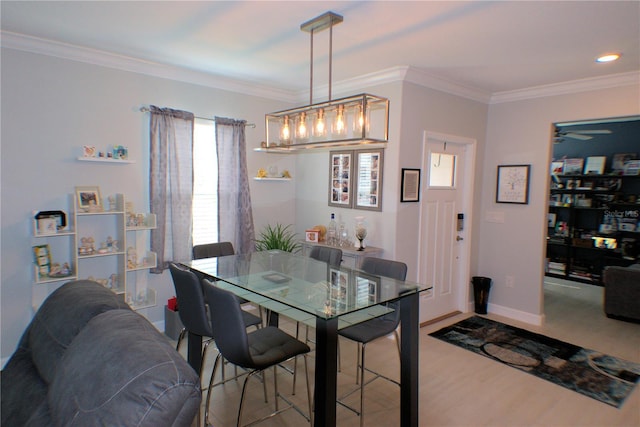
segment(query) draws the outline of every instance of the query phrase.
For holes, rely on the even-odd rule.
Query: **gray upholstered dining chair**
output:
[[[368,343],[391,334],[395,335],[398,352],[400,357],[400,341],[397,331],[400,321],[400,306],[398,302],[392,302],[386,306],[394,311],[381,316],[338,330],[338,335],[356,342],[358,346],[358,357],[356,377],[356,383],[360,382],[360,387],[350,392],[338,399],[338,403],[353,411],[360,416],[360,426],[364,426],[364,387],[376,379],[382,378],[399,385],[397,381],[382,375],[365,367],[365,350]],[[363,259],[361,270],[373,275],[384,276],[400,280],[406,280],[407,265],[402,262],[371,257]],[[359,390],[360,392],[360,407],[358,411],[342,402],[342,399]],[[375,376],[365,383],[364,377],[365,371],[372,372]]]
[[[192,252],[193,258],[194,260],[208,258],[224,256],[230,255],[234,255],[235,251],[232,242],[217,242],[216,243],[212,243],[197,245],[193,247]]]
[[[235,250],[232,243],[227,241],[219,242],[196,245],[192,248],[192,257],[194,260],[224,256],[235,255]],[[251,303],[248,300],[238,297],[238,301],[242,305]],[[258,306],[260,320],[263,321],[262,309]]]
[[[332,247],[322,246],[314,246],[308,256],[317,260],[323,261],[327,263],[333,267],[339,267],[342,261],[342,257],[343,253],[341,249]]]
[[[300,355],[304,357],[309,415],[308,422],[312,420],[311,393],[309,383],[307,356],[310,349],[306,344],[289,335],[277,327],[269,326],[248,333],[243,323],[242,310],[239,305],[235,303],[236,297],[233,293],[217,287],[205,278],[202,283],[207,301],[211,310],[211,319],[213,334],[219,353],[216,359],[209,385],[205,408],[207,414],[209,410],[210,400],[214,378],[222,357],[231,363],[251,371],[245,378],[242,391],[238,413],[237,426],[241,426],[244,404],[244,400],[249,379],[257,373],[263,372],[263,383],[265,390],[265,402],[266,400],[266,379],[264,375],[264,371],[269,368],[274,367],[275,412],[252,422],[253,424],[276,415],[288,409],[297,408],[278,392],[277,381],[277,366],[283,362]],[[278,403],[279,396],[290,406],[279,410]]]
[[[211,325],[210,316],[205,301],[202,285],[195,273],[186,268],[174,263],[170,263],[169,266],[173,281],[178,301],[178,314],[185,328],[183,332],[189,332],[204,337],[199,373],[202,374],[207,351],[213,339],[213,331]],[[244,327],[254,326],[258,327],[261,326],[261,319],[243,310],[240,310]],[[208,417],[205,413],[205,426],[207,425]],[[239,303],[235,302],[239,310],[240,308]],[[198,425],[200,420],[200,415],[198,418]],[[181,338],[184,334],[185,333],[181,333]]]

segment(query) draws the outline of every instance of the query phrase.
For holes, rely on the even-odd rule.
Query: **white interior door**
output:
[[[444,316],[457,311],[467,312],[468,288],[469,255],[470,245],[466,236],[470,236],[470,227],[473,166],[475,145],[464,139],[439,135],[427,134],[425,138],[425,148],[423,152],[424,189],[421,203],[420,234],[420,262],[419,277],[421,282],[432,285],[434,290],[422,296],[420,303],[420,323]],[[464,217],[459,223],[459,214]]]

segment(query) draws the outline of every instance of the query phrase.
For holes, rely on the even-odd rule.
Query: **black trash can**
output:
[[[475,313],[480,314],[487,314],[487,310],[488,298],[492,279],[487,277],[475,276],[472,279],[474,290]]]

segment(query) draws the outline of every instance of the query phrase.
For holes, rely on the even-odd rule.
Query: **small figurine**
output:
[[[115,211],[117,210],[116,201],[116,197],[112,195],[110,196],[108,196],[109,208],[110,211]]]
[[[69,263],[65,262],[62,266],[60,272],[61,275],[70,275],[71,273],[71,269]]]
[[[137,264],[137,254],[135,248],[131,247],[130,246],[127,250],[127,268],[131,269],[136,268]]]
[[[118,277],[115,273],[111,275],[109,279],[110,279],[109,287],[112,289],[118,289]]]

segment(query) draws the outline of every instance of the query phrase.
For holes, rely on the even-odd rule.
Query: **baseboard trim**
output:
[[[487,311],[489,314],[493,314],[501,316],[521,322],[537,326],[543,326],[545,321],[545,315],[541,314],[539,315],[521,311],[495,304],[489,303],[487,306]],[[468,312],[474,312],[475,308],[474,303],[470,301],[468,308]]]
[[[430,320],[420,323],[419,327],[425,327],[439,322],[448,318],[453,317],[457,315],[462,314],[460,311],[456,311],[449,313]]]

